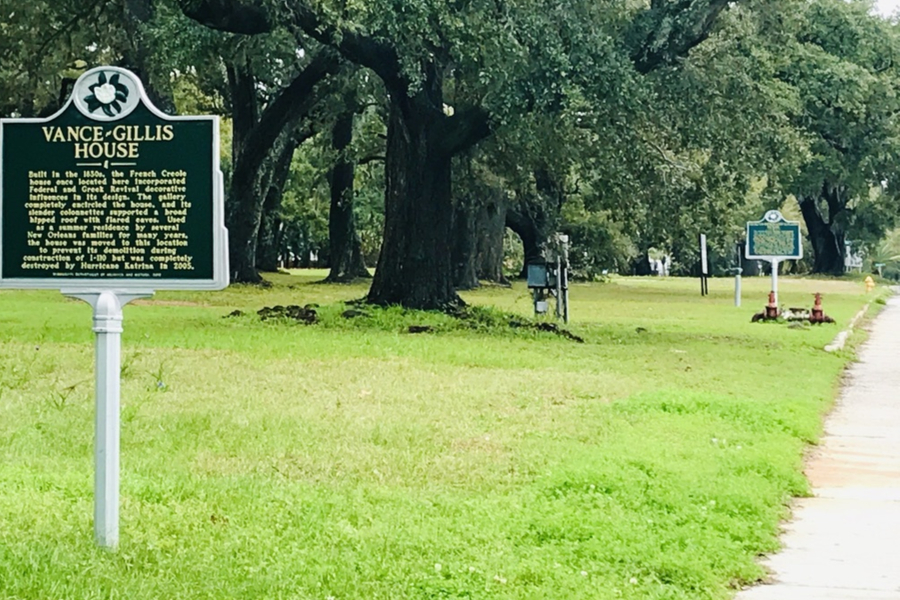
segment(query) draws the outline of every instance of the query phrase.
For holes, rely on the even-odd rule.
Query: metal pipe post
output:
[[[117,296],[111,292],[102,292],[94,306],[93,329],[96,335],[95,349],[96,353],[95,460],[95,474],[94,489],[95,493],[94,524],[95,539],[100,546],[106,548],[116,548],[119,540],[119,491],[120,487],[119,468],[120,442],[120,356],[122,325],[122,311]]]
[[[774,258],[771,262],[771,280],[772,290],[775,295],[775,305],[778,306],[779,304],[778,289],[778,276],[779,260]]]
[[[81,299],[93,306],[93,330],[95,334],[95,427],[94,529],[95,539],[100,548],[115,549],[118,545],[119,540],[120,440],[120,375],[121,361],[122,307],[133,299],[151,296],[153,292],[120,294],[113,291],[64,291],[63,294]]]
[[[556,275],[555,279],[556,299],[556,317],[561,318],[563,313],[562,306],[563,299],[562,296],[563,285],[562,278],[562,259],[560,253],[557,251],[556,264]]]
[[[736,307],[741,307],[742,295],[742,268],[736,268],[735,273],[735,297],[734,301]]]
[[[561,284],[560,288],[562,294],[561,298],[563,305],[563,317],[564,323],[568,324],[569,320],[569,289],[568,280],[569,258],[569,239],[568,235],[561,234],[559,237],[560,247],[560,269],[558,277]]]

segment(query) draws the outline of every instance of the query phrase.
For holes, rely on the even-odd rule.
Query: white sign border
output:
[[[120,67],[100,66],[87,71],[79,77],[67,102],[59,111],[47,118],[0,118],[0,289],[59,289],[136,291],[157,290],[212,291],[227,288],[230,280],[228,253],[228,233],[224,223],[224,182],[221,170],[219,152],[220,141],[219,118],[211,115],[195,116],[173,116],[167,115],[155,107],[148,97],[140,79],[133,73]],[[98,122],[110,122],[109,119],[97,119],[85,112],[79,104],[74,102],[75,92],[82,81],[100,71],[121,73],[132,79],[139,93],[140,100],[151,113],[167,122],[211,120],[213,127],[213,142],[211,150],[213,157],[212,182],[213,200],[213,275],[212,279],[168,279],[161,277],[129,277],[88,278],[68,277],[36,278],[4,278],[2,273],[3,257],[3,127],[5,123],[47,123],[57,118],[74,103],[79,112]]]

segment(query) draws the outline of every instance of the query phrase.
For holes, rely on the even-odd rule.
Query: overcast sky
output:
[[[886,16],[892,15],[900,6],[900,0],[877,0],[876,3],[877,8],[880,12]]]

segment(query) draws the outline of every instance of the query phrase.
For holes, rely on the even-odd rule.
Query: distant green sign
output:
[[[221,289],[228,281],[221,175],[218,162],[218,122],[214,116],[174,117],[163,114],[150,104],[137,77],[125,69],[104,66],[85,73],[76,83],[71,99],[61,111],[48,119],[0,119],[0,288],[101,287],[105,289]]]
[[[786,221],[779,211],[773,211],[766,212],[765,216],[760,222],[747,222],[747,241],[745,254],[747,259],[778,260],[800,259],[803,257],[800,223]]]

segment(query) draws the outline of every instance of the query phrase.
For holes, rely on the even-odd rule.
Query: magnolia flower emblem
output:
[[[120,77],[118,73],[113,74],[108,80],[104,72],[100,72],[96,82],[88,88],[92,93],[83,99],[86,104],[89,112],[93,113],[96,109],[101,109],[106,116],[113,117],[122,112],[122,103],[126,103],[129,92],[127,87],[119,81]]]

